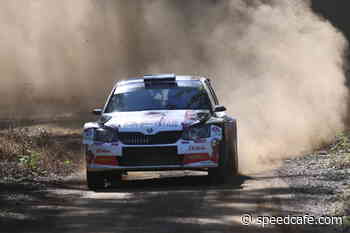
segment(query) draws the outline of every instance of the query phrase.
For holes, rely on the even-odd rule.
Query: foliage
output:
[[[18,158],[20,164],[29,168],[33,170],[34,170],[38,169],[40,160],[41,160],[41,156],[40,153],[36,152],[33,152],[28,155],[19,155]]]
[[[15,127],[10,127],[5,130],[0,131],[0,179],[11,179],[14,177],[18,180],[28,179],[28,177],[36,178],[36,176],[60,176],[67,175],[77,170],[82,162],[82,156],[78,156],[81,154],[79,143],[80,143],[80,136],[69,131],[58,134],[57,132],[51,132],[45,128],[37,127],[28,128],[13,126]]]

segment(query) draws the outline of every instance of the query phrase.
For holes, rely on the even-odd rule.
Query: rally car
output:
[[[220,105],[209,78],[190,76],[179,76],[172,74],[164,74],[162,75],[148,75],[117,82],[113,88],[103,109],[94,109],[93,113],[100,116],[98,122],[89,122],[84,125],[83,140],[86,159],[87,184],[90,189],[104,188],[107,182],[114,185],[120,184],[122,175],[130,171],[188,170],[204,170],[215,180],[222,181],[237,174],[238,170],[237,139],[237,125],[236,120],[226,114],[226,108]]]

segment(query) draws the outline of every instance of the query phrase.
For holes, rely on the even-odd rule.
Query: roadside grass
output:
[[[14,127],[10,126],[0,132],[0,180],[7,182],[14,182],[38,180],[40,178],[47,178],[60,177],[68,175],[80,168],[83,161],[82,157],[79,131],[75,130],[56,129],[52,127]]]
[[[49,215],[57,212],[56,208],[41,208],[40,211],[44,213],[37,218],[34,214],[38,205],[46,206],[50,206],[50,203],[61,202],[63,201],[55,195],[46,191],[46,186],[60,184],[65,182],[65,177],[74,173],[80,172],[84,164],[81,147],[81,131],[82,119],[63,118],[58,120],[53,119],[27,120],[0,120],[0,218],[1,232],[8,232],[15,225],[21,225],[26,224],[26,227],[36,226],[47,227],[46,233],[50,231],[50,218],[43,220],[45,213]]]

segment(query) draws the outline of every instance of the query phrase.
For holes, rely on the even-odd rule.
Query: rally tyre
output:
[[[233,174],[231,175],[236,176],[240,175],[239,174],[239,167],[238,154],[237,141],[237,137],[235,134],[235,139],[233,145]]]
[[[238,163],[237,146],[237,142],[236,137],[234,141],[232,144],[226,145],[223,141],[222,143],[220,153],[219,163],[219,167],[215,168],[211,168],[208,170],[208,174],[211,181],[218,184],[222,184],[227,182],[233,178],[238,175]]]
[[[229,149],[229,146],[228,146],[223,143],[220,154],[219,165],[217,168],[211,168],[208,170],[208,174],[212,182],[221,184],[226,182],[232,178],[234,173],[234,164],[233,166],[234,160],[234,155],[233,151]]]
[[[120,186],[121,184],[122,177],[122,173],[120,172],[110,172],[106,173],[102,172],[87,172],[87,185],[90,190],[94,190],[103,189],[111,187],[112,188],[116,188]]]
[[[109,177],[110,184],[112,188],[119,188],[121,186],[122,178],[123,173],[121,172],[112,172]]]
[[[86,173],[87,185],[89,189],[94,191],[98,189],[102,189],[105,188],[105,184],[106,180],[105,179],[105,175],[103,173],[95,172],[89,172],[87,171]]]

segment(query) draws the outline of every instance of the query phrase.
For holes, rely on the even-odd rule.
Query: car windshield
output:
[[[106,109],[106,113],[117,112],[139,111],[146,110],[170,110],[189,109],[196,110],[203,109],[210,110],[210,101],[206,90],[201,86],[173,86],[171,87],[153,87],[129,89],[120,93],[116,92],[111,98]]]

